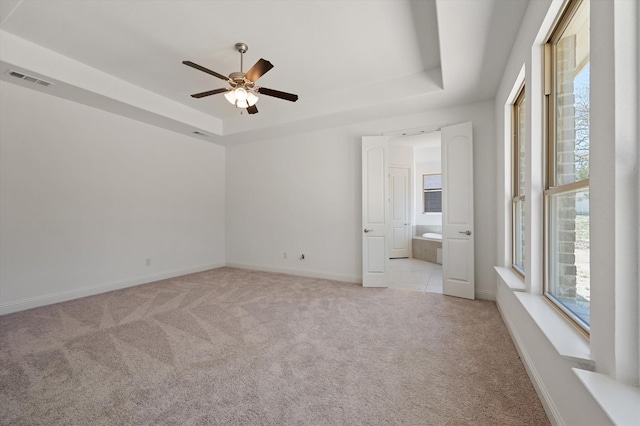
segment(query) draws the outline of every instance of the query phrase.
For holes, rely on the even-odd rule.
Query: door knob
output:
[[[373,232],[373,229],[366,229],[365,227],[364,232],[366,233]]]
[[[459,233],[467,235],[467,236],[472,234],[470,230],[466,230],[468,231],[459,231]]]

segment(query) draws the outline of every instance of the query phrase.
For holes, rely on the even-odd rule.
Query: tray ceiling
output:
[[[193,130],[210,135],[202,138],[224,145],[278,135],[388,116],[469,103],[493,97],[526,5],[525,1],[486,0],[300,1],[137,1],[2,0],[0,10],[0,79],[97,107],[197,137]],[[234,43],[241,41],[250,47],[245,55],[245,71],[261,57],[276,66],[259,80],[260,85],[300,95],[296,104],[261,95],[257,115],[242,114],[220,95],[195,100],[188,95],[226,86],[221,80],[183,65],[182,60],[190,60],[225,75],[239,70],[240,62]],[[36,87],[7,75],[9,70],[33,74],[37,78],[56,83],[49,87]]]

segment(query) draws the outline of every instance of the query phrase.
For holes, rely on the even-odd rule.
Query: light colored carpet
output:
[[[357,285],[277,274],[221,268],[0,317],[0,420],[2,424],[35,425],[164,424],[291,425],[546,425],[548,421],[493,301],[466,301],[437,294],[394,289],[365,289]]]

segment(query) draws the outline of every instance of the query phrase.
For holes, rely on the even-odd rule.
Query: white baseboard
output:
[[[476,287],[475,293],[476,299],[496,301],[496,295],[495,291],[483,289],[477,289]]]
[[[33,308],[66,301],[116,290],[156,281],[217,268],[224,267],[225,263],[216,263],[167,271],[150,275],[101,284],[44,295],[16,301],[0,304],[0,315],[7,314]]]
[[[301,269],[278,267],[263,265],[249,264],[233,262],[227,262],[226,266],[235,268],[268,272],[283,273],[285,274],[301,276],[313,278],[318,278],[344,282],[355,283],[361,284],[363,282],[361,277],[352,276],[344,274],[334,274],[321,271]]]
[[[551,423],[555,426],[563,426],[566,424],[563,419],[550,394],[540,376],[531,357],[528,353],[522,339],[513,323],[513,321],[504,309],[497,303],[498,310],[501,315],[506,326],[511,336],[517,350],[534,387],[547,414],[550,418]]]

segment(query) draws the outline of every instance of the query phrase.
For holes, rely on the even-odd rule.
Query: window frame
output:
[[[527,141],[520,141],[520,131],[519,116],[520,108],[525,107],[526,95],[525,82],[523,81],[518,91],[511,108],[512,116],[512,180],[511,237],[511,259],[512,269],[519,275],[524,278],[526,274],[524,269],[520,269],[516,264],[516,206],[518,202],[524,202],[526,207],[526,202],[525,193],[520,193],[520,184],[519,180],[520,170],[520,159],[519,154],[520,142],[524,143]],[[526,258],[526,253],[523,253],[523,262]],[[525,148],[525,165],[526,163],[526,146]],[[525,186],[526,184],[526,175],[525,177]]]
[[[543,295],[547,301],[561,313],[583,334],[588,338],[590,334],[590,325],[586,323],[561,303],[549,291],[550,257],[550,196],[571,193],[590,188],[589,178],[579,180],[566,184],[557,185],[557,181],[556,118],[556,104],[555,100],[556,82],[556,45],[567,28],[584,0],[567,0],[551,30],[544,48],[544,76],[545,134],[546,139],[544,168],[545,188],[543,192]]]
[[[441,202],[441,208],[442,206],[442,186],[438,189],[431,189],[427,190],[424,186],[425,185],[424,180],[426,176],[441,176],[443,173],[422,173],[422,186],[423,194],[422,199],[423,203],[422,214],[442,214],[442,208],[438,211],[426,211],[425,193],[429,192],[440,192]]]

